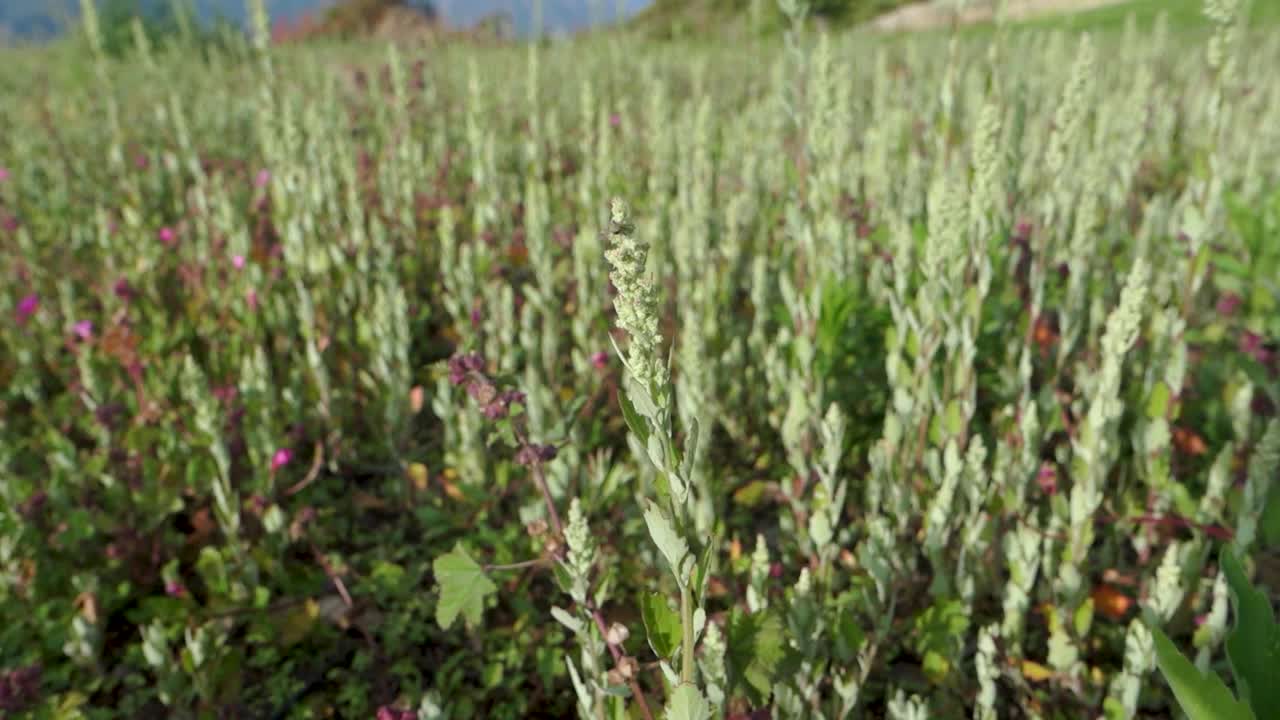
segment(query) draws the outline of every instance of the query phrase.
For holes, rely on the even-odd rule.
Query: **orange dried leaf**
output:
[[[1178,451],[1186,455],[1197,456],[1204,455],[1208,449],[1205,440],[1197,433],[1189,429],[1182,427],[1175,427],[1172,432],[1172,436],[1173,442]]]
[[[1133,604],[1133,599],[1109,585],[1101,584],[1094,588],[1091,594],[1096,610],[1105,616],[1113,620],[1120,620],[1124,618]]]

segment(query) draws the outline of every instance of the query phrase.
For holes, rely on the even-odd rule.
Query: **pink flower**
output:
[[[615,128],[619,127],[621,122],[620,114],[615,113],[610,116],[609,122],[611,126]]]
[[[0,182],[6,182],[10,176],[9,170],[1,165],[0,168]]]
[[[290,463],[293,457],[293,452],[289,449],[282,448],[276,451],[273,455],[271,462],[271,471],[275,472],[282,468]]]
[[[158,236],[161,242],[172,247],[176,242],[176,233],[172,228],[165,226],[158,231]]]
[[[256,311],[259,305],[256,290],[251,288],[246,293],[246,303],[251,311]]]
[[[148,157],[144,154],[138,154],[135,159],[135,164],[137,168],[141,170],[145,170],[149,165],[149,161]]]
[[[604,370],[607,366],[609,357],[607,353],[603,351],[599,351],[592,354],[590,359],[593,366],[597,369]]]
[[[257,174],[255,178],[255,185],[260,188],[265,188],[270,181],[271,175],[267,169],[261,169]]]
[[[178,598],[182,597],[187,593],[185,588],[181,583],[171,580],[165,582],[165,592],[167,596]]]
[[[1242,304],[1242,299],[1234,293],[1228,292],[1221,296],[1217,302],[1216,309],[1219,314],[1225,316],[1233,315],[1236,310]]]
[[[1249,331],[1245,331],[1239,341],[1239,346],[1241,351],[1251,356],[1258,362],[1265,365],[1269,364],[1272,358],[1272,352],[1264,345],[1263,338],[1259,335]]]
[[[24,324],[37,310],[39,306],[39,297],[35,294],[29,294],[21,299],[16,307],[17,320],[19,324]]]
[[[73,331],[76,337],[83,341],[87,341],[92,338],[94,330],[93,322],[89,320],[77,321],[73,326]]]
[[[232,259],[232,265],[237,269],[243,269],[245,265],[246,261],[245,257],[242,255],[235,255]]]
[[[1054,495],[1057,491],[1057,472],[1055,467],[1049,462],[1044,462],[1041,466],[1037,474],[1036,481],[1042,491],[1048,495]]]

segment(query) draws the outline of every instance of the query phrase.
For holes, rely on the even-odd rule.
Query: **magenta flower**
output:
[[[87,341],[92,338],[94,330],[93,322],[89,320],[77,321],[73,326],[73,331],[76,337],[82,341]]]
[[[182,597],[187,593],[185,588],[181,583],[171,580],[165,582],[165,594],[171,597],[178,598]]]
[[[590,359],[593,366],[597,369],[602,370],[608,367],[609,354],[603,351],[599,351],[592,354]]]
[[[1037,473],[1036,481],[1042,491],[1048,495],[1055,495],[1057,491],[1057,472],[1055,467],[1049,462],[1044,462]]]
[[[246,258],[242,255],[235,255],[232,259],[232,265],[238,270],[243,269],[246,263]]]
[[[29,294],[21,299],[16,307],[17,320],[19,324],[24,324],[37,310],[39,306],[39,297],[35,294]]]
[[[149,161],[148,157],[144,154],[138,154],[135,159],[135,163],[136,167],[140,170],[145,170],[149,165]]]
[[[609,122],[611,126],[615,128],[619,127],[621,122],[620,114],[615,113],[610,116]]]
[[[1242,299],[1236,294],[1231,292],[1227,292],[1219,298],[1216,304],[1216,309],[1219,314],[1223,316],[1232,316],[1242,303]]]
[[[265,188],[270,181],[271,175],[267,169],[262,169],[257,174],[255,178],[255,185],[260,188]]]
[[[1251,356],[1258,362],[1265,365],[1269,364],[1272,358],[1272,353],[1270,349],[1265,346],[1263,338],[1259,335],[1250,331],[1245,331],[1241,337],[1239,343],[1240,350],[1245,353]]]
[[[1,165],[0,168],[0,182],[6,182],[10,176],[9,170]]]
[[[289,449],[282,448],[276,451],[273,455],[271,462],[271,471],[275,472],[282,468],[290,463],[293,457],[293,452]]]
[[[173,246],[176,242],[177,234],[172,228],[165,226],[158,231],[158,236],[161,242],[169,246]]]
[[[256,290],[251,288],[246,293],[246,302],[251,311],[256,311],[259,305]]]
[[[118,298],[127,302],[133,299],[136,293],[126,279],[121,278],[114,284],[113,291]]]

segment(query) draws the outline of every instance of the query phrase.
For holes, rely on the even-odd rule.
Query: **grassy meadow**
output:
[[[1234,551],[1274,606],[1280,587],[1280,41],[1275,5],[1138,1],[1070,17],[889,37],[813,23],[798,0],[780,0],[778,32],[662,36],[624,28],[539,43],[272,42],[261,18],[247,36],[212,45],[139,34],[129,53],[107,53],[91,13],[80,36],[47,47],[0,50],[0,718],[348,718],[816,719],[1180,718],[1153,654],[1161,631],[1203,672],[1233,677],[1224,646],[1239,619],[1219,554]],[[1254,685],[1253,704],[1280,699]]]

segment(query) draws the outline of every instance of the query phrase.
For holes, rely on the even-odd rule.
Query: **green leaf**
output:
[[[1236,621],[1225,643],[1239,695],[1250,705],[1258,716],[1268,716],[1280,710],[1280,643],[1280,626],[1276,622],[1270,601],[1266,594],[1251,585],[1240,562],[1231,551],[1223,549],[1221,563],[1231,591]]]
[[[1180,653],[1169,638],[1158,628],[1152,627],[1157,663],[1163,675],[1170,686],[1180,706],[1190,720],[1257,720],[1247,705],[1236,700],[1220,677],[1214,673],[1201,674],[1189,660]]]
[[[672,659],[680,646],[682,629],[679,614],[671,608],[664,596],[659,593],[646,593],[641,596],[641,608],[642,618],[650,646],[660,659]]]
[[[665,713],[666,720],[709,720],[711,716],[711,705],[694,684],[682,683],[676,687],[669,698]]]
[[[625,390],[617,393],[618,400],[623,413],[625,422],[633,434],[637,436],[641,446],[647,446],[649,432],[647,422],[640,416]]]
[[[1170,398],[1170,391],[1168,385],[1162,381],[1158,381],[1154,386],[1148,400],[1146,411],[1147,417],[1153,420],[1166,417]]]
[[[688,582],[688,578],[683,576],[682,570],[689,553],[688,546],[684,539],[675,531],[667,517],[658,506],[649,501],[644,512],[644,518],[650,532],[651,537],[669,564],[673,573],[682,587]]]
[[[1261,531],[1265,544],[1272,549],[1280,547],[1280,484],[1274,484],[1271,489],[1260,521]]]
[[[747,614],[736,609],[730,619],[727,632],[727,654],[730,684],[743,692],[751,704],[758,707],[768,702],[775,679],[781,676],[790,660],[782,619],[774,612],[760,612]]]
[[[459,543],[451,552],[436,558],[433,564],[433,571],[437,582],[440,586],[440,595],[436,610],[436,619],[441,628],[447,629],[461,612],[468,625],[478,624],[483,613],[485,597],[497,592],[497,587],[484,573],[483,568],[466,553]]]

